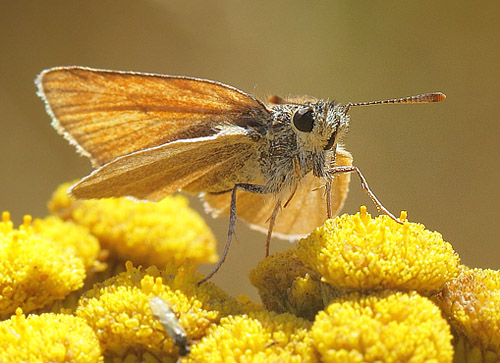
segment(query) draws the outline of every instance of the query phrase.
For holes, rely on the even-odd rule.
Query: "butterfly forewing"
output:
[[[124,155],[177,140],[210,136],[219,132],[221,125],[235,125],[247,128],[263,129],[269,116],[265,106],[253,97],[232,87],[216,82],[193,78],[126,72],[98,70],[80,67],[62,67],[47,70],[41,73],[37,79],[39,93],[46,103],[47,109],[53,118],[53,126],[72,143],[76,145],[81,153],[91,158],[94,166],[100,166]]]

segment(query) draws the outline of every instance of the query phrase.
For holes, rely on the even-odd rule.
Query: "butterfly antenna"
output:
[[[353,103],[348,103],[344,105],[346,114],[350,107],[357,106],[361,106],[383,104],[408,104],[425,103],[438,102],[442,101],[446,99],[446,95],[441,92],[436,92],[432,93],[426,93],[407,97],[401,98],[397,98],[385,100]]]

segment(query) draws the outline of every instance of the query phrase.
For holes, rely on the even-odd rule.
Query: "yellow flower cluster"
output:
[[[167,301],[175,313],[179,315],[179,323],[184,327],[190,340],[198,340],[203,336],[205,331],[211,324],[220,320],[220,312],[204,306],[203,301],[207,296],[200,296],[194,292],[196,285],[187,283],[185,290],[192,293],[188,295],[181,290],[176,290],[169,286],[168,281],[175,287],[176,282],[162,279],[168,274],[160,272],[156,267],[151,267],[144,271],[132,267],[132,263],[127,263],[127,270],[101,284],[97,284],[81,298],[76,312],[77,316],[85,320],[96,331],[103,348],[110,356],[121,358],[134,356],[138,359],[144,359],[143,355],[147,353],[158,357],[177,356],[176,347],[163,330],[159,322],[153,318],[149,302],[154,296],[158,296]]]
[[[261,306],[250,303],[243,297],[237,301],[209,282],[198,287],[197,282],[201,276],[194,273],[194,266],[169,267],[165,270],[158,270],[155,266],[145,269],[135,268],[128,262],[126,271],[95,286],[81,297],[76,315],[84,320],[95,332],[107,357],[114,360],[131,362],[148,361],[170,361],[179,356],[179,348],[154,316],[149,303],[153,297],[161,297],[172,309],[177,319],[187,334],[188,344],[192,344],[189,356],[184,358],[188,362],[238,360],[251,359],[265,361],[274,357],[279,361],[315,361],[312,343],[308,330],[312,323],[290,314],[278,314],[263,310]]]
[[[5,320],[0,323],[0,361],[100,362],[172,362],[178,359],[185,362],[341,362],[451,362],[454,358],[488,362],[500,359],[500,276],[498,271],[472,270],[460,265],[458,256],[440,234],[426,230],[422,225],[408,222],[403,212],[401,225],[384,216],[372,218],[363,206],[357,215],[339,217],[328,221],[291,249],[268,257],[249,275],[265,306],[252,302],[245,296],[233,298],[212,283],[197,284],[201,277],[196,271],[197,265],[215,260],[215,242],[210,231],[182,197],[172,197],[158,203],[145,203],[122,199],[76,201],[66,195],[64,185],[54,195],[49,208],[57,215],[33,221],[28,216],[18,229],[14,228],[8,213],[3,213],[0,232],[0,313]],[[74,301],[71,309],[55,315],[55,300]],[[164,302],[166,309],[154,311],[152,300]],[[125,259],[131,260],[120,273],[118,266]],[[40,314],[24,316],[22,311]]]
[[[23,225],[15,229],[8,213],[4,211],[0,225],[0,317],[5,318],[10,316],[18,307],[27,312],[40,308],[56,300],[61,300],[71,292],[83,286],[83,281],[85,277],[85,268],[83,259],[76,256],[73,249],[68,247],[66,241],[62,247],[58,245],[57,241],[52,240],[36,233],[31,225],[31,216],[25,216]],[[74,233],[78,235],[78,231]]]
[[[322,361],[328,362],[451,362],[453,355],[450,329],[446,321],[442,319],[440,309],[426,298],[414,292],[408,293],[387,291],[368,294],[353,293],[334,300],[325,310],[318,313],[311,331],[314,344],[320,354]]]
[[[460,275],[455,279],[447,282],[441,292],[436,296],[436,300],[453,327],[457,336],[457,347],[469,362],[496,362],[500,360],[500,271],[477,269],[472,269],[462,266]]]
[[[185,359],[186,362],[264,362],[317,362],[309,333],[310,323],[291,314],[278,314],[267,311],[253,312],[254,313],[226,317],[221,319],[220,323],[211,327],[200,341],[193,345],[190,356]]]
[[[8,212],[3,212],[0,224],[0,319],[12,318],[0,323],[0,341],[7,343],[2,354],[9,354],[9,361],[101,361],[103,356],[123,357],[126,338],[131,342],[132,351],[146,339],[133,340],[126,334],[119,335],[117,330],[123,322],[123,332],[137,332],[136,317],[147,310],[149,320],[144,320],[150,330],[154,328],[156,336],[146,347],[159,343],[155,349],[138,350],[144,358],[158,350],[173,351],[172,343],[157,331],[162,329],[157,321],[153,322],[146,298],[139,300],[137,289],[143,293],[152,277],[146,277],[139,287],[125,284],[122,274],[100,283],[112,287],[98,300],[88,297],[100,287],[99,282],[120,268],[117,260],[128,258],[142,264],[156,263],[167,268],[162,273],[171,284],[156,292],[190,311],[183,319],[183,323],[191,327],[188,332],[196,339],[199,335],[198,330],[206,329],[213,319],[219,320],[224,311],[241,312],[255,306],[247,301],[243,303],[231,298],[215,286],[208,284],[198,288],[196,283],[201,276],[194,276],[195,266],[183,268],[176,267],[189,260],[196,264],[216,261],[214,236],[198,215],[188,207],[186,199],[181,197],[168,198],[160,203],[142,203],[124,199],[93,201],[77,201],[66,195],[67,185],[63,185],[55,193],[49,205],[58,215],[32,221],[31,216],[25,216],[23,224],[16,230]],[[72,315],[49,314],[43,312],[60,310],[70,314],[76,309],[83,318],[88,311],[94,317],[87,320]],[[193,299],[193,291],[198,291],[204,299],[205,314]],[[116,318],[116,322],[110,330],[98,330]],[[6,349],[14,338],[20,341],[13,346],[20,349]],[[189,286],[188,295],[182,295],[177,289]],[[42,314],[24,317],[22,311]],[[135,309],[140,301],[146,302],[142,309]],[[92,332],[92,337],[85,337],[86,331]],[[65,352],[60,346],[60,342],[69,351]],[[136,277],[139,273],[125,272]],[[130,311],[130,319],[123,318]],[[74,344],[73,340],[86,344]],[[92,289],[82,296],[87,288]],[[100,321],[91,320],[100,316]],[[53,345],[53,351],[46,348]],[[167,266],[167,261],[175,264]],[[100,309],[107,309],[105,314]]]
[[[59,187],[49,203],[49,209],[64,220],[70,220],[89,229],[91,233],[99,239],[102,248],[110,250],[112,255],[120,261],[132,260],[136,263],[147,266],[154,265],[161,267],[169,263],[180,265],[187,259],[196,264],[217,262],[218,258],[216,251],[216,242],[212,233],[203,220],[198,214],[188,207],[188,202],[185,197],[178,195],[168,197],[157,203],[136,201],[128,198],[113,198],[97,200],[76,200],[67,194],[69,183]]]
[[[250,282],[258,289],[261,300],[268,309],[280,313],[290,312],[295,315],[309,320],[313,320],[317,312],[324,307],[322,292],[323,287],[319,279],[313,279],[311,275],[302,262],[297,257],[294,249],[289,249],[281,253],[273,254],[261,262],[258,267],[250,272]]]
[[[102,362],[103,358],[99,342],[93,329],[82,319],[71,315],[47,313],[38,315],[25,316],[19,307],[10,319],[0,323],[0,362]]]
[[[295,253],[304,264],[321,276],[322,280],[334,286],[360,290],[393,289],[408,291],[417,290],[421,293],[427,293],[440,289],[446,281],[456,276],[458,272],[459,258],[450,244],[444,241],[439,233],[426,230],[422,224],[405,222],[402,226],[387,216],[381,216],[373,220],[363,207],[361,212],[353,216],[345,215],[327,222],[300,242]]]
[[[440,234],[426,230],[422,225],[406,221],[406,213],[402,212],[400,224],[385,216],[372,218],[363,206],[360,212],[351,216],[346,215],[327,221],[290,250],[272,255],[262,261],[250,275],[251,282],[257,287],[264,305],[270,310],[282,313],[289,312],[315,322],[310,330],[314,346],[323,361],[369,362],[382,361],[425,361],[450,362],[453,358],[452,336],[448,322],[442,316],[444,312],[462,340],[454,339],[455,351],[459,352],[459,341],[468,345],[468,357],[473,355],[472,347],[480,350],[482,361],[493,361],[499,358],[500,305],[498,300],[498,272],[481,273],[474,285],[475,295],[471,294],[470,275],[467,279],[468,288],[460,278],[464,273],[458,256]],[[441,310],[432,302],[439,301]]]

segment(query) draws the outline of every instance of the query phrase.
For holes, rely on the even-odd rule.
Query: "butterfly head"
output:
[[[337,144],[343,137],[347,131],[350,118],[347,114],[348,107],[331,102],[321,101],[314,103],[306,103],[296,106],[291,115],[291,121],[292,127],[298,137],[307,148],[314,151],[327,150],[334,150]]]

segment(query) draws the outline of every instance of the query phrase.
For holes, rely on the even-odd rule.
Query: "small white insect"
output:
[[[178,347],[180,356],[185,356],[189,354],[190,350],[188,343],[187,333],[182,325],[177,318],[174,312],[168,303],[163,299],[155,295],[149,302],[150,307],[154,318],[158,320],[171,338],[172,338],[174,345]]]

